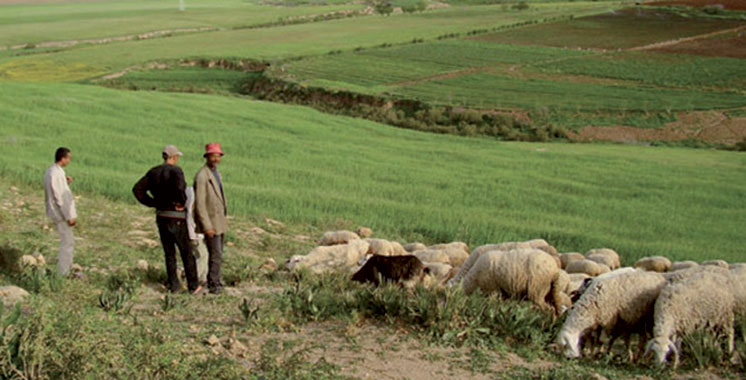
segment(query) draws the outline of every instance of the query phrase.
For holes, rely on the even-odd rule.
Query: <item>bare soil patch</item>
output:
[[[732,145],[746,138],[746,117],[731,118],[718,111],[701,111],[679,114],[676,122],[666,124],[663,128],[653,129],[648,129],[625,126],[586,126],[575,132],[570,132],[569,136],[572,141],[605,141],[624,142],[696,140],[714,144]]]
[[[711,38],[688,41],[683,42],[673,45],[656,48],[655,51],[670,53],[694,55],[712,57],[725,57],[742,59],[746,59],[746,30],[742,29],[741,30],[721,35]]]
[[[695,7],[716,6],[721,6],[725,9],[736,10],[746,10],[746,1],[740,0],[667,0],[665,1],[655,1],[643,3],[646,5],[662,6],[667,5],[682,5]]]

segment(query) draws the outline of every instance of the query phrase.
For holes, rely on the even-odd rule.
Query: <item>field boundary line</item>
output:
[[[739,27],[728,29],[718,31],[694,36],[681,38],[667,41],[659,42],[647,45],[630,48],[626,49],[628,51],[639,51],[652,50],[665,47],[676,45],[681,43],[695,41],[712,37],[719,35],[731,33],[735,33],[746,29],[746,25],[744,25]]]

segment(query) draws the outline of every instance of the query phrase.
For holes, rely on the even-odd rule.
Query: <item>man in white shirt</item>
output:
[[[55,154],[55,163],[50,166],[46,173],[44,178],[45,200],[46,209],[48,217],[56,224],[60,237],[60,245],[58,259],[58,273],[61,275],[68,275],[72,266],[74,243],[73,228],[76,224],[77,213],[75,206],[75,201],[71,191],[68,185],[73,181],[71,177],[67,176],[63,168],[69,164],[71,160],[71,154],[69,148],[59,147]]]

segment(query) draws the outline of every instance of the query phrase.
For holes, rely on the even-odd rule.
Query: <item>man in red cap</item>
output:
[[[194,185],[195,198],[194,205],[194,213],[197,232],[204,234],[209,254],[207,282],[210,293],[217,294],[222,292],[221,272],[222,254],[224,242],[224,235],[227,230],[227,210],[221,176],[217,168],[224,154],[219,143],[211,143],[206,145],[206,150],[204,156],[207,164],[199,170],[195,176]]]

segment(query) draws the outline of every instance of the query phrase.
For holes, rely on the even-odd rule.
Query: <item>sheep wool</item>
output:
[[[527,248],[504,251],[490,251],[482,254],[463,279],[463,289],[466,294],[470,294],[478,289],[486,293],[498,292],[513,298],[527,298],[544,310],[554,312],[557,316],[561,311],[562,299],[558,284],[560,274],[557,266],[551,255],[540,249]],[[551,300],[547,303],[547,298]]]
[[[576,273],[584,273],[592,277],[594,277],[606,272],[608,272],[608,267],[603,268],[597,263],[593,261],[586,259],[575,261],[568,264],[567,268],[565,269],[569,274]]]
[[[360,260],[364,258],[369,248],[369,243],[359,239],[353,240],[347,244],[328,246],[320,246],[313,249],[306,256],[298,255],[292,256],[290,260],[286,263],[286,268],[292,271],[303,268],[308,268],[314,273],[322,273],[337,270],[346,270],[350,268],[358,266]]]
[[[441,283],[447,278],[453,267],[451,265],[437,262],[430,263],[424,262],[425,266],[429,269],[431,275],[436,283]]]
[[[438,262],[451,265],[453,267],[460,267],[468,257],[468,253],[464,252],[461,248],[454,247],[448,248],[435,249],[431,247],[423,251],[417,251],[412,253],[424,262]]]
[[[347,244],[354,240],[360,240],[360,237],[356,233],[349,231],[343,230],[338,231],[329,231],[324,233],[320,240],[319,245],[324,246],[329,246],[343,244]]]
[[[630,268],[622,268],[594,279],[579,299],[573,306],[557,337],[557,342],[567,357],[580,357],[580,342],[583,336],[600,328],[614,339],[620,334],[624,334],[628,344],[631,333],[644,335],[652,320],[654,304],[658,295],[665,283],[664,277],[657,273],[634,270]]]
[[[418,242],[413,242],[415,243],[409,243],[404,246],[404,248],[407,252],[412,253],[416,251],[425,250],[428,248],[423,244]]]
[[[560,261],[561,263],[561,267],[562,269],[566,269],[568,264],[571,262],[585,259],[585,255],[584,257],[581,253],[573,252],[569,252],[571,253],[565,253],[559,254]]]
[[[435,250],[447,250],[458,249],[464,251],[468,256],[469,252],[469,249],[467,244],[463,242],[452,242],[450,243],[446,243],[433,245],[429,247],[428,248],[428,249]]]
[[[734,298],[730,288],[730,275],[709,271],[702,271],[676,281],[670,282],[662,289],[655,304],[654,315],[654,337],[648,344],[647,351],[652,351],[658,363],[664,364],[669,353],[673,354],[673,368],[677,367],[679,360],[679,354],[676,345],[677,338],[702,328],[722,329],[726,334],[730,354],[734,347]]]
[[[621,265],[619,256],[617,252],[611,249],[607,248],[599,248],[590,250],[586,253],[585,257],[590,260],[607,265],[612,270],[619,268]]]
[[[700,265],[693,261],[675,261],[677,262],[673,262],[669,270],[669,272],[673,272],[687,269],[695,267]]]
[[[394,256],[405,255],[409,253],[402,247],[400,243],[394,241],[390,241],[383,239],[367,238],[363,240],[369,243],[369,247],[368,254],[387,256]]]
[[[729,264],[724,260],[707,260],[709,261],[704,261],[700,264],[706,266],[718,266],[724,268],[729,268]]]
[[[506,242],[498,244],[488,244],[475,248],[471,253],[468,258],[463,264],[458,272],[447,284],[451,286],[460,282],[479,258],[483,254],[489,251],[496,250],[506,250],[521,249],[546,247],[550,245],[544,239],[535,239],[530,241],[520,242]]]
[[[668,271],[670,268],[672,263],[668,258],[661,256],[652,256],[643,258],[642,258],[635,263],[634,267],[643,269],[649,271],[659,272],[660,273]]]
[[[356,229],[355,232],[360,238],[367,238],[373,235],[373,232],[371,228],[361,226]]]

